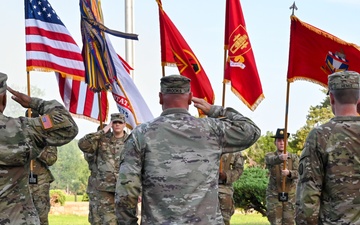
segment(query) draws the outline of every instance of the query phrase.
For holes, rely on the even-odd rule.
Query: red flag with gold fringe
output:
[[[158,4],[159,8],[160,31],[161,41],[161,57],[163,66],[167,66],[176,65],[178,68],[180,74],[187,77],[191,79],[191,90],[194,96],[200,98],[204,99],[211,104],[215,103],[214,102],[214,93],[210,82],[204,70],[199,61],[187,43],[173,23],[168,16],[164,11],[160,0],[156,0]]]
[[[287,78],[288,82],[292,82],[296,80],[307,80],[321,85],[327,88],[328,75],[338,71],[351,70],[360,72],[360,48],[356,45],[345,41],[335,36],[302,21],[295,16],[291,16],[291,25],[290,44],[288,70]]]
[[[225,83],[231,83],[231,89],[251,110],[255,110],[258,105],[264,98],[264,96],[261,83],[257,69],[253,52],[247,32],[244,18],[239,0],[227,0],[226,3],[225,32],[225,50],[227,50],[227,58],[225,67],[224,78]]]

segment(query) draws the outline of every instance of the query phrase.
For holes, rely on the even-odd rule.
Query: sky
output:
[[[290,29],[290,20],[292,0],[271,1],[265,0],[241,0],[247,30],[253,50],[265,98],[260,104],[255,111],[249,110],[242,101],[233,94],[228,85],[225,92],[225,106],[234,108],[254,121],[260,128],[265,135],[267,131],[275,132],[277,128],[285,127],[286,79],[288,60]],[[222,105],[223,55],[225,4],[225,0],[162,0],[165,11],[181,33],[202,65],[212,85],[215,95],[215,105]],[[158,96],[161,73],[160,45],[158,8],[155,0],[138,0],[134,3],[134,33],[139,34],[139,41],[134,41],[134,81],[155,117],[160,115],[162,111]],[[299,19],[328,32],[346,41],[360,45],[360,30],[357,25],[360,20],[360,0],[302,0],[296,2],[298,9],[295,14]],[[2,31],[0,37],[0,71],[9,75],[8,86],[27,87],[26,70],[24,1],[12,0],[2,4],[0,8],[0,22]],[[288,132],[293,134],[305,124],[307,115],[310,107],[317,105],[326,97],[319,85],[304,81],[296,81],[290,85],[288,120]],[[48,0],[77,43],[81,47],[79,0]],[[103,0],[101,3],[106,27],[125,32],[125,0]],[[44,99],[56,99],[61,101],[54,73],[30,72],[30,84],[39,88],[45,92]],[[76,119],[79,129],[78,139],[90,132],[95,132],[98,124],[84,119]],[[111,37],[112,43],[119,54],[125,57],[125,40],[120,38]],[[118,111],[109,93],[110,107],[110,114]],[[178,74],[177,69],[166,67],[166,75]],[[194,107],[190,105],[190,111],[193,115],[198,114]]]

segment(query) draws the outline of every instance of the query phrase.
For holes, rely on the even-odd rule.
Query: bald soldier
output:
[[[22,93],[16,91],[6,86],[7,75],[0,72],[0,224],[16,224],[27,225],[40,224],[39,217],[32,201],[29,188],[30,160],[38,157],[42,150],[47,146],[58,146],[66,144],[72,140],[78,134],[78,128],[70,114],[60,103],[54,100],[50,101],[46,101],[38,98],[30,97]],[[42,117],[34,118],[21,117],[15,118],[5,116],[3,112],[6,106],[6,90],[13,94],[12,99],[17,102],[25,108],[30,108],[39,112]]]
[[[224,224],[218,204],[218,189],[219,165],[221,154],[244,150],[253,144],[260,136],[260,130],[250,119],[245,117],[234,109],[211,105],[204,100],[193,97],[190,88],[190,79],[180,75],[170,75],[162,78],[160,83],[161,89],[159,96],[163,111],[159,117],[138,126],[133,130],[126,142],[120,167],[119,178],[116,187],[116,214],[119,225],[137,225],[136,209],[138,198],[142,187],[142,198],[141,225],[156,224],[181,224],[220,225]],[[187,111],[191,102],[208,116],[207,118],[196,118]]]
[[[317,224],[328,225],[337,225],[344,224],[351,225],[360,224],[360,142],[360,118],[357,112],[357,104],[359,97],[359,73],[351,71],[335,72],[328,76],[328,87],[331,107],[335,117],[326,123],[314,128],[308,135],[300,159],[299,170],[299,181],[297,186],[296,209],[296,223],[300,225],[313,225]]]

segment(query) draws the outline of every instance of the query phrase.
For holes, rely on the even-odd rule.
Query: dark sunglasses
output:
[[[114,121],[113,124],[119,123],[120,124],[124,124],[124,122],[118,121]]]

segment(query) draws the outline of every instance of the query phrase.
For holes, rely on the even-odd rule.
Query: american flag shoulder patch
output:
[[[41,122],[43,127],[45,130],[53,127],[53,124],[51,119],[49,115],[44,115],[40,117]]]

